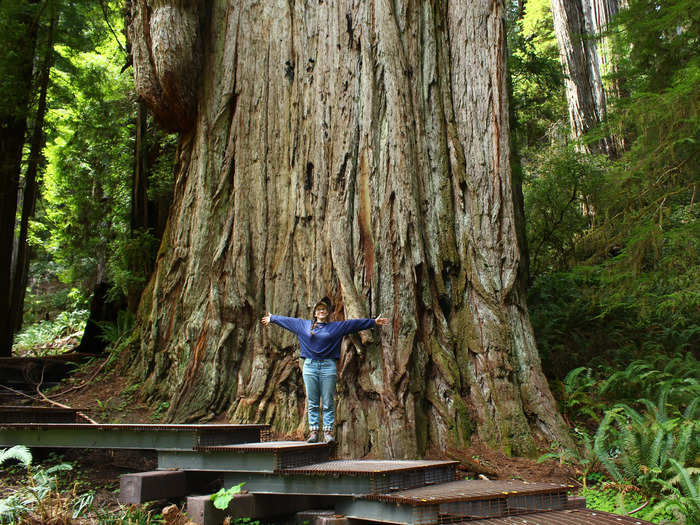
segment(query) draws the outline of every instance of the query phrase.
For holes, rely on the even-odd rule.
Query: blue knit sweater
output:
[[[375,327],[376,325],[375,319],[352,319],[343,321],[323,323],[317,323],[312,336],[311,332],[312,321],[303,319],[272,315],[270,318],[270,322],[278,325],[294,333],[298,336],[301,350],[299,355],[303,358],[316,359],[324,359],[328,358],[339,359],[340,355],[340,345],[344,336],[351,333]]]

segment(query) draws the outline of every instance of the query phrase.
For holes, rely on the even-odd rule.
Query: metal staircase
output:
[[[536,483],[512,480],[457,480],[455,461],[401,460],[333,460],[333,448],[326,444],[289,441],[269,441],[269,427],[265,425],[88,425],[65,420],[76,416],[68,411],[49,413],[54,409],[0,408],[0,448],[20,444],[32,447],[73,448],[142,449],[156,450],[159,471],[122,476],[122,499],[131,502],[187,496],[196,487],[192,480],[217,480],[225,489],[244,482],[247,494],[262,500],[271,511],[288,512],[292,507],[281,503],[293,495],[296,509],[305,504],[331,506],[337,515],[353,520],[398,524],[427,525],[468,522],[474,525],[519,524],[614,523],[642,524],[647,522],[585,509],[585,500],[568,496],[569,486],[552,483]],[[204,525],[217,522],[220,518],[202,511]]]

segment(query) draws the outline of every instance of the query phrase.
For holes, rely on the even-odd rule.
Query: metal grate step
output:
[[[191,451],[197,447],[204,445],[210,446],[225,443],[247,443],[265,439],[269,431],[269,425],[241,425],[221,424],[199,425],[157,424],[102,424],[98,425],[70,423],[0,423],[0,448],[20,444],[31,447],[72,448],[146,449],[157,450]]]
[[[336,506],[337,511],[351,518],[370,520],[390,523],[427,524],[451,523],[471,519],[497,517],[548,510],[563,509],[567,508],[567,491],[570,487],[565,485],[549,483],[530,483],[522,481],[503,481],[465,480],[385,494],[369,494],[359,499],[342,501]]]
[[[571,509],[537,513],[518,516],[509,516],[471,521],[465,522],[471,525],[644,525],[651,524],[651,522],[627,516],[622,516],[600,511],[589,509]]]
[[[13,406],[0,406],[0,425],[11,423],[76,423],[76,418],[77,410],[54,407]]]
[[[220,445],[198,446],[192,451],[171,452],[167,451],[159,452],[158,461],[158,469],[165,469],[231,471],[273,473],[288,469],[328,460],[332,452],[332,447],[323,443],[310,443],[295,441],[268,441],[256,443],[252,442],[229,445]]]
[[[285,470],[286,474],[300,474],[324,476],[363,476],[368,478],[370,482],[368,494],[378,494],[409,489],[415,487],[423,487],[448,482],[455,480],[458,462],[452,461],[408,460],[337,460]]]
[[[337,460],[320,463],[314,463],[303,466],[265,473],[255,469],[235,472],[230,470],[223,473],[224,486],[231,486],[244,482],[247,492],[258,494],[311,494],[329,496],[361,496],[381,493],[434,483],[441,483],[454,480],[457,462],[448,461],[379,461],[357,460]]]

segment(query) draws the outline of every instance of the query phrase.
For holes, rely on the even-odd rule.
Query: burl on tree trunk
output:
[[[139,0],[132,3],[131,34],[137,91],[167,126],[181,132],[174,201],[153,277],[140,303],[138,335],[132,367],[151,400],[169,400],[169,421],[206,420],[225,410],[233,421],[269,421],[277,432],[304,430],[304,396],[294,336],[274,326],[263,330],[258,320],[266,312],[306,318],[318,297],[332,296],[338,317],[389,316],[393,325],[346,339],[339,367],[337,424],[341,453],[404,457],[466,444],[474,436],[514,454],[533,454],[537,437],[567,443],[566,431],[541,369],[519,275],[520,260],[511,184],[505,62],[504,2],[483,0],[453,3],[359,1],[287,2]]]

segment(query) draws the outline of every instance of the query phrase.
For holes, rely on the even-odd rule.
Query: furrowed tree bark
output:
[[[264,311],[307,318],[315,301],[325,294],[333,298],[337,317],[389,316],[393,322],[386,329],[361,333],[345,340],[340,366],[337,427],[341,453],[405,457],[466,444],[475,437],[515,454],[534,454],[537,440],[570,442],[542,372],[525,303],[511,181],[503,1],[480,1],[454,4],[335,1],[321,2],[134,1],[130,29],[137,89],[156,116],[178,106],[186,109],[165,119],[165,124],[181,132],[174,201],[154,274],[139,306],[138,336],[131,368],[149,400],[169,400],[169,421],[208,420],[224,410],[235,421],[265,421],[284,434],[305,429],[304,396],[293,335],[273,327],[262,331],[259,320]]]
[[[13,277],[13,281],[10,314],[11,318],[10,322],[15,333],[19,332],[22,326],[24,304],[29,272],[29,247],[27,241],[30,218],[34,216],[38,187],[37,176],[43,160],[43,150],[45,143],[44,124],[47,107],[47,97],[50,73],[53,64],[54,46],[54,33],[58,14],[53,3],[50,8],[51,11],[43,62],[37,80],[39,96],[33,128],[27,167],[24,180],[24,196],[22,200],[22,209],[16,258],[16,267]]]
[[[554,27],[559,49],[560,59],[565,77],[565,88],[568,104],[571,132],[573,139],[579,139],[606,119],[606,95],[601,76],[601,64],[606,68],[612,67],[610,63],[611,57],[603,40],[603,61],[598,52],[598,46],[595,37],[605,30],[611,18],[617,11],[617,0],[551,0]],[[608,136],[588,145],[579,143],[579,148],[584,151],[593,152],[614,156],[616,152],[614,140]]]
[[[2,8],[16,17],[16,24],[11,32],[2,38],[3,47],[7,52],[8,62],[13,56],[14,62],[7,69],[9,73],[3,80],[7,87],[3,89],[3,100],[0,106],[0,195],[0,357],[11,357],[14,334],[11,309],[13,274],[11,270],[14,247],[18,192],[23,148],[27,124],[27,114],[31,90],[33,64],[37,35],[37,26],[34,9],[38,2],[30,0]]]

